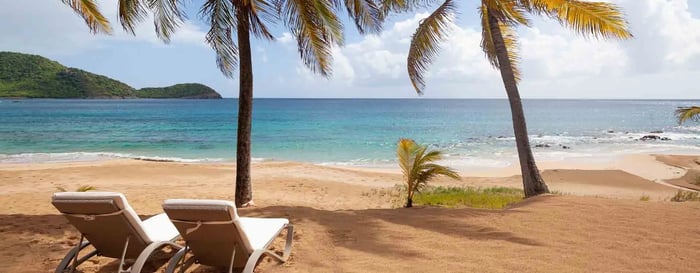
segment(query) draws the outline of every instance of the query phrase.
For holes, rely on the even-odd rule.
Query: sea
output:
[[[395,146],[399,138],[410,138],[445,152],[445,163],[455,167],[475,168],[507,166],[518,163],[508,102],[504,99],[255,99],[254,104],[252,139],[253,161],[297,161],[326,165],[373,167],[395,166]],[[118,158],[188,162],[235,162],[236,152],[237,99],[209,100],[70,100],[36,99],[21,100],[2,99],[0,103],[0,164],[16,164],[106,160]],[[638,153],[679,154],[700,154],[700,124],[692,122],[680,126],[674,115],[675,108],[682,106],[699,105],[700,101],[664,100],[551,100],[527,99],[523,101],[530,136],[536,159],[551,161],[572,159],[586,161]],[[667,140],[640,140],[646,135],[653,135]]]

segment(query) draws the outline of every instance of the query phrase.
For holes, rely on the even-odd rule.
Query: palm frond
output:
[[[628,22],[624,19],[623,14],[617,6],[611,3],[603,2],[591,2],[575,0],[519,0],[529,9],[535,12],[542,13],[556,19],[562,24],[570,27],[582,35],[597,38],[605,38],[628,39],[633,37],[630,31]]]
[[[142,0],[118,0],[119,7],[118,16],[119,16],[119,20],[124,30],[134,35],[135,26],[139,23],[143,21],[148,15],[147,9]]]
[[[384,16],[391,12],[404,12],[427,7],[438,1],[436,0],[380,0],[380,9]]]
[[[235,27],[233,7],[230,0],[209,0],[205,2],[200,11],[200,15],[208,21],[210,25],[210,29],[206,36],[206,41],[214,50],[216,54],[216,61],[219,68],[226,77],[232,77],[233,72],[238,64],[238,50],[232,38],[231,33]]]
[[[286,25],[297,39],[299,53],[303,63],[313,72],[318,73],[324,76],[329,76],[332,72],[332,58],[331,49],[333,44],[342,44],[342,25],[333,12],[333,3],[326,0],[290,0],[286,1],[277,1],[278,9]]]
[[[278,14],[274,5],[268,1],[264,0],[255,0],[250,2],[250,6],[246,6],[244,14],[248,16],[250,24],[250,30],[256,37],[268,40],[274,40],[274,37],[271,33],[265,23],[272,23],[279,19]]]
[[[148,0],[147,4],[153,13],[154,15],[154,23],[157,36],[166,43],[170,41],[172,35],[177,28],[183,23],[185,14],[181,7],[179,0]]]
[[[522,25],[529,26],[530,22],[526,15],[527,9],[522,5],[518,2],[513,0],[482,0],[481,10],[484,7],[493,15],[497,18],[499,22],[513,26]]]
[[[112,33],[112,29],[108,19],[101,13],[97,4],[94,0],[62,0],[62,2],[72,8],[74,11],[76,13],[83,18],[92,33],[103,33],[110,34]]]
[[[456,6],[452,0],[447,0],[426,18],[421,21],[415,33],[413,34],[407,60],[408,74],[414,88],[418,94],[422,94],[425,87],[424,73],[428,71],[428,66],[432,63],[433,59],[437,54],[439,49],[439,43],[445,40],[448,30],[448,25],[451,21],[456,10]]]
[[[519,67],[520,60],[519,53],[519,49],[516,32],[513,25],[510,24],[500,23],[499,28],[505,44],[513,73],[517,82],[519,82],[521,78],[521,73]],[[500,69],[500,65],[497,58],[495,42],[493,38],[493,34],[491,30],[492,29],[488,18],[490,11],[486,5],[482,5],[479,9],[480,11],[482,26],[482,36],[481,47],[492,66],[496,68]]]
[[[353,19],[358,30],[361,34],[368,33],[377,33],[381,31],[382,27],[383,14],[378,5],[374,0],[345,0],[345,6],[349,16]]]
[[[397,154],[398,162],[402,170],[405,177],[410,177],[412,166],[413,161],[410,157],[415,149],[416,144],[413,140],[402,138],[397,144]]]
[[[678,107],[676,111],[675,112],[678,119],[679,124],[683,124],[685,122],[689,120],[697,122],[700,121],[700,107],[696,106],[692,106],[690,107]]]

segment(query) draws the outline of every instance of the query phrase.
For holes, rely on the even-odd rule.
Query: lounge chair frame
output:
[[[126,258],[126,256],[131,236],[127,236],[123,246],[122,254],[119,260],[119,264],[118,273],[140,273],[147,260],[150,258],[153,253],[167,246],[179,251],[182,247],[174,242],[180,237],[178,236],[169,241],[153,241],[142,250],[132,264],[127,267],[127,261],[132,260]],[[71,273],[75,272],[78,266],[91,258],[95,256],[101,256],[100,250],[93,250],[81,257],[79,252],[92,244],[86,238],[85,234],[81,233],[79,241],[65,256],[56,268],[55,273]],[[115,212],[103,214],[84,214],[60,213],[67,217],[73,217],[82,218],[88,221],[93,220],[98,217],[102,217],[115,216],[124,213],[124,208]]]
[[[249,242],[251,234],[243,232],[242,219],[254,220],[258,219],[283,220],[278,218],[240,218],[233,203],[227,201],[213,200],[173,199],[166,200],[163,207],[170,220],[175,225],[185,241],[185,247],[179,250],[171,259],[165,273],[183,273],[195,263],[200,264],[226,268],[226,272],[232,273],[234,269],[243,266],[243,273],[251,273],[262,256],[268,256],[282,263],[287,262],[292,250],[292,242],[294,238],[294,226],[289,223],[287,219],[283,219],[285,222],[264,234],[265,244],[258,241],[254,246]],[[231,249],[230,255],[220,251],[229,251],[212,249],[217,244],[206,246],[200,244],[201,235],[194,234],[198,229],[206,227],[220,229],[213,226],[217,225],[231,225],[233,236],[239,238],[231,241],[226,249]],[[285,246],[281,256],[268,248],[283,230],[287,231]],[[189,210],[196,211],[201,210],[204,218],[190,217],[178,214],[178,210]],[[216,261],[211,260],[204,256],[198,258],[195,253],[202,251],[208,247],[208,252],[218,252]],[[216,217],[202,211],[214,211],[227,214],[231,218]],[[193,249],[197,251],[192,251],[192,247],[199,245]],[[188,253],[194,254],[188,256]]]

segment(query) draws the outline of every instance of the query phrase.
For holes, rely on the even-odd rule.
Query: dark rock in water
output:
[[[662,138],[656,135],[646,135],[642,137],[638,140],[646,141],[649,140],[661,140]]]
[[[538,148],[549,148],[552,147],[548,144],[536,144],[535,147]]]
[[[649,133],[654,134],[661,134],[664,132],[660,130],[656,130],[658,131],[652,131]]]
[[[496,138],[501,139],[507,138],[504,136],[499,136]]]
[[[607,133],[614,133],[616,132],[612,130],[608,130]]]
[[[569,146],[564,145],[563,144],[562,149],[571,149],[571,147]]]
[[[663,137],[661,138],[660,139],[660,140],[665,141],[670,141],[671,139],[667,137]]]

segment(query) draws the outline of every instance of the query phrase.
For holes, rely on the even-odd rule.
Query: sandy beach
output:
[[[402,182],[399,169],[383,169],[335,167],[293,162],[260,162],[253,165],[253,188],[256,207],[241,209],[238,213],[244,216],[286,217],[297,227],[291,261],[283,265],[264,260],[256,272],[697,272],[700,241],[700,202],[677,203],[668,201],[680,188],[699,189],[693,183],[700,172],[700,156],[630,155],[605,163],[565,162],[541,162],[543,175],[551,190],[558,193],[529,199],[504,210],[461,208],[416,207],[412,209],[394,208],[381,190]],[[116,191],[124,193],[135,210],[144,216],[160,213],[162,201],[169,198],[233,199],[235,164],[198,164],[128,160],[38,164],[0,164],[0,256],[0,272],[52,272],[62,257],[77,240],[79,234],[49,203],[51,195],[57,188],[74,189],[82,185],[91,185],[102,191]],[[436,180],[435,185],[507,186],[521,188],[516,168],[476,172],[463,172],[461,181]],[[82,265],[81,272],[114,272],[118,264],[111,259],[99,258]],[[161,272],[168,257],[167,253],[148,266]],[[199,267],[194,272],[213,272],[210,268]],[[275,241],[276,249],[282,249],[283,239]],[[641,196],[649,196],[650,201],[640,201]]]

